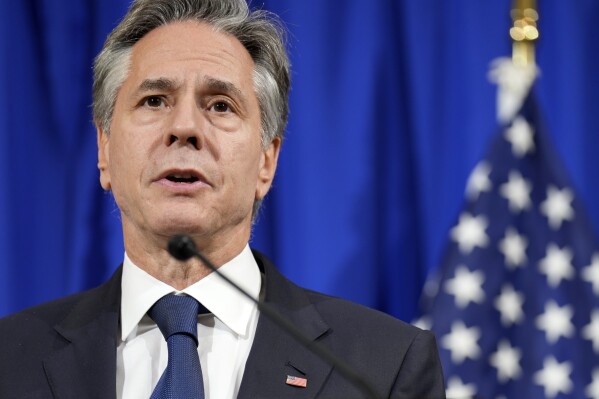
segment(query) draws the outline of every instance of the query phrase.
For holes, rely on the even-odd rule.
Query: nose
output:
[[[190,146],[195,149],[200,149],[203,145],[203,136],[201,130],[201,113],[194,100],[181,99],[176,106],[172,109],[168,126],[166,130],[164,139],[167,146],[175,145],[184,146]]]

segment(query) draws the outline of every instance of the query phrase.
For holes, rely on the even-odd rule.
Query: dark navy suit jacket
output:
[[[116,351],[118,334],[122,271],[120,267],[110,280],[94,289],[24,310],[0,320],[0,399],[85,399],[89,398],[112,399],[116,397]],[[381,397],[391,398],[436,399],[445,397],[441,367],[433,335],[381,313],[356,304],[300,288],[282,276],[265,256],[253,252],[258,264],[265,276],[265,301],[310,337],[328,348],[346,362],[378,391]],[[341,376],[334,368],[306,349],[263,315],[259,318],[255,339],[248,357],[238,399],[276,399],[297,398],[342,399],[365,398],[364,394]],[[286,385],[287,374],[308,379],[306,388]]]

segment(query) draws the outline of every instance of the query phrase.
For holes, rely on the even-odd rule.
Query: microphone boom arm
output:
[[[380,399],[380,397],[368,383],[358,374],[329,350],[317,342],[312,340],[295,327],[291,322],[284,318],[273,309],[265,303],[254,298],[245,290],[226,276],[219,272],[217,267],[199,251],[191,237],[184,235],[178,235],[171,238],[168,245],[168,250],[170,254],[178,260],[185,261],[193,257],[197,258],[205,265],[238,291],[256,304],[260,312],[264,314],[279,327],[315,354],[336,368],[340,374],[366,394],[369,399]]]

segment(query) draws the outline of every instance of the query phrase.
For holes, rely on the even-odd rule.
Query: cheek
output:
[[[139,142],[136,144],[132,142],[134,137],[120,131],[118,135],[111,146],[111,151],[109,161],[109,166],[113,183],[113,191],[117,191],[121,193],[125,193],[136,189],[136,183],[139,179],[144,160],[147,160],[149,154],[144,154],[143,143]]]
[[[111,147],[110,157],[109,160],[109,164],[113,178],[117,178],[123,174],[123,172],[126,172],[127,156],[125,156],[126,150],[124,147],[126,143],[120,136],[114,137],[113,135],[113,144]]]
[[[236,187],[239,189],[243,187],[244,194],[254,190],[258,176],[260,161],[260,151],[257,146],[246,142],[242,144],[231,145],[227,151],[227,163],[231,171],[232,178]]]

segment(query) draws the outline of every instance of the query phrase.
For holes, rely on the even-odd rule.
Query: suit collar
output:
[[[90,291],[75,306],[65,319],[55,326],[55,330],[68,343],[44,360],[44,368],[54,395],[58,399],[77,398],[114,398],[116,394],[116,351],[119,320],[119,309],[121,286],[121,268],[119,268],[107,282],[97,288]]]
[[[255,338],[246,366],[238,398],[240,399],[280,397],[291,398],[311,398],[315,397],[331,371],[331,366],[304,347],[267,318],[260,315]],[[331,331],[303,290],[282,276],[265,256],[254,250],[254,255],[261,270],[265,275],[265,302],[272,307],[313,340],[317,340]],[[303,389],[285,384],[288,375],[307,379],[307,387]]]

